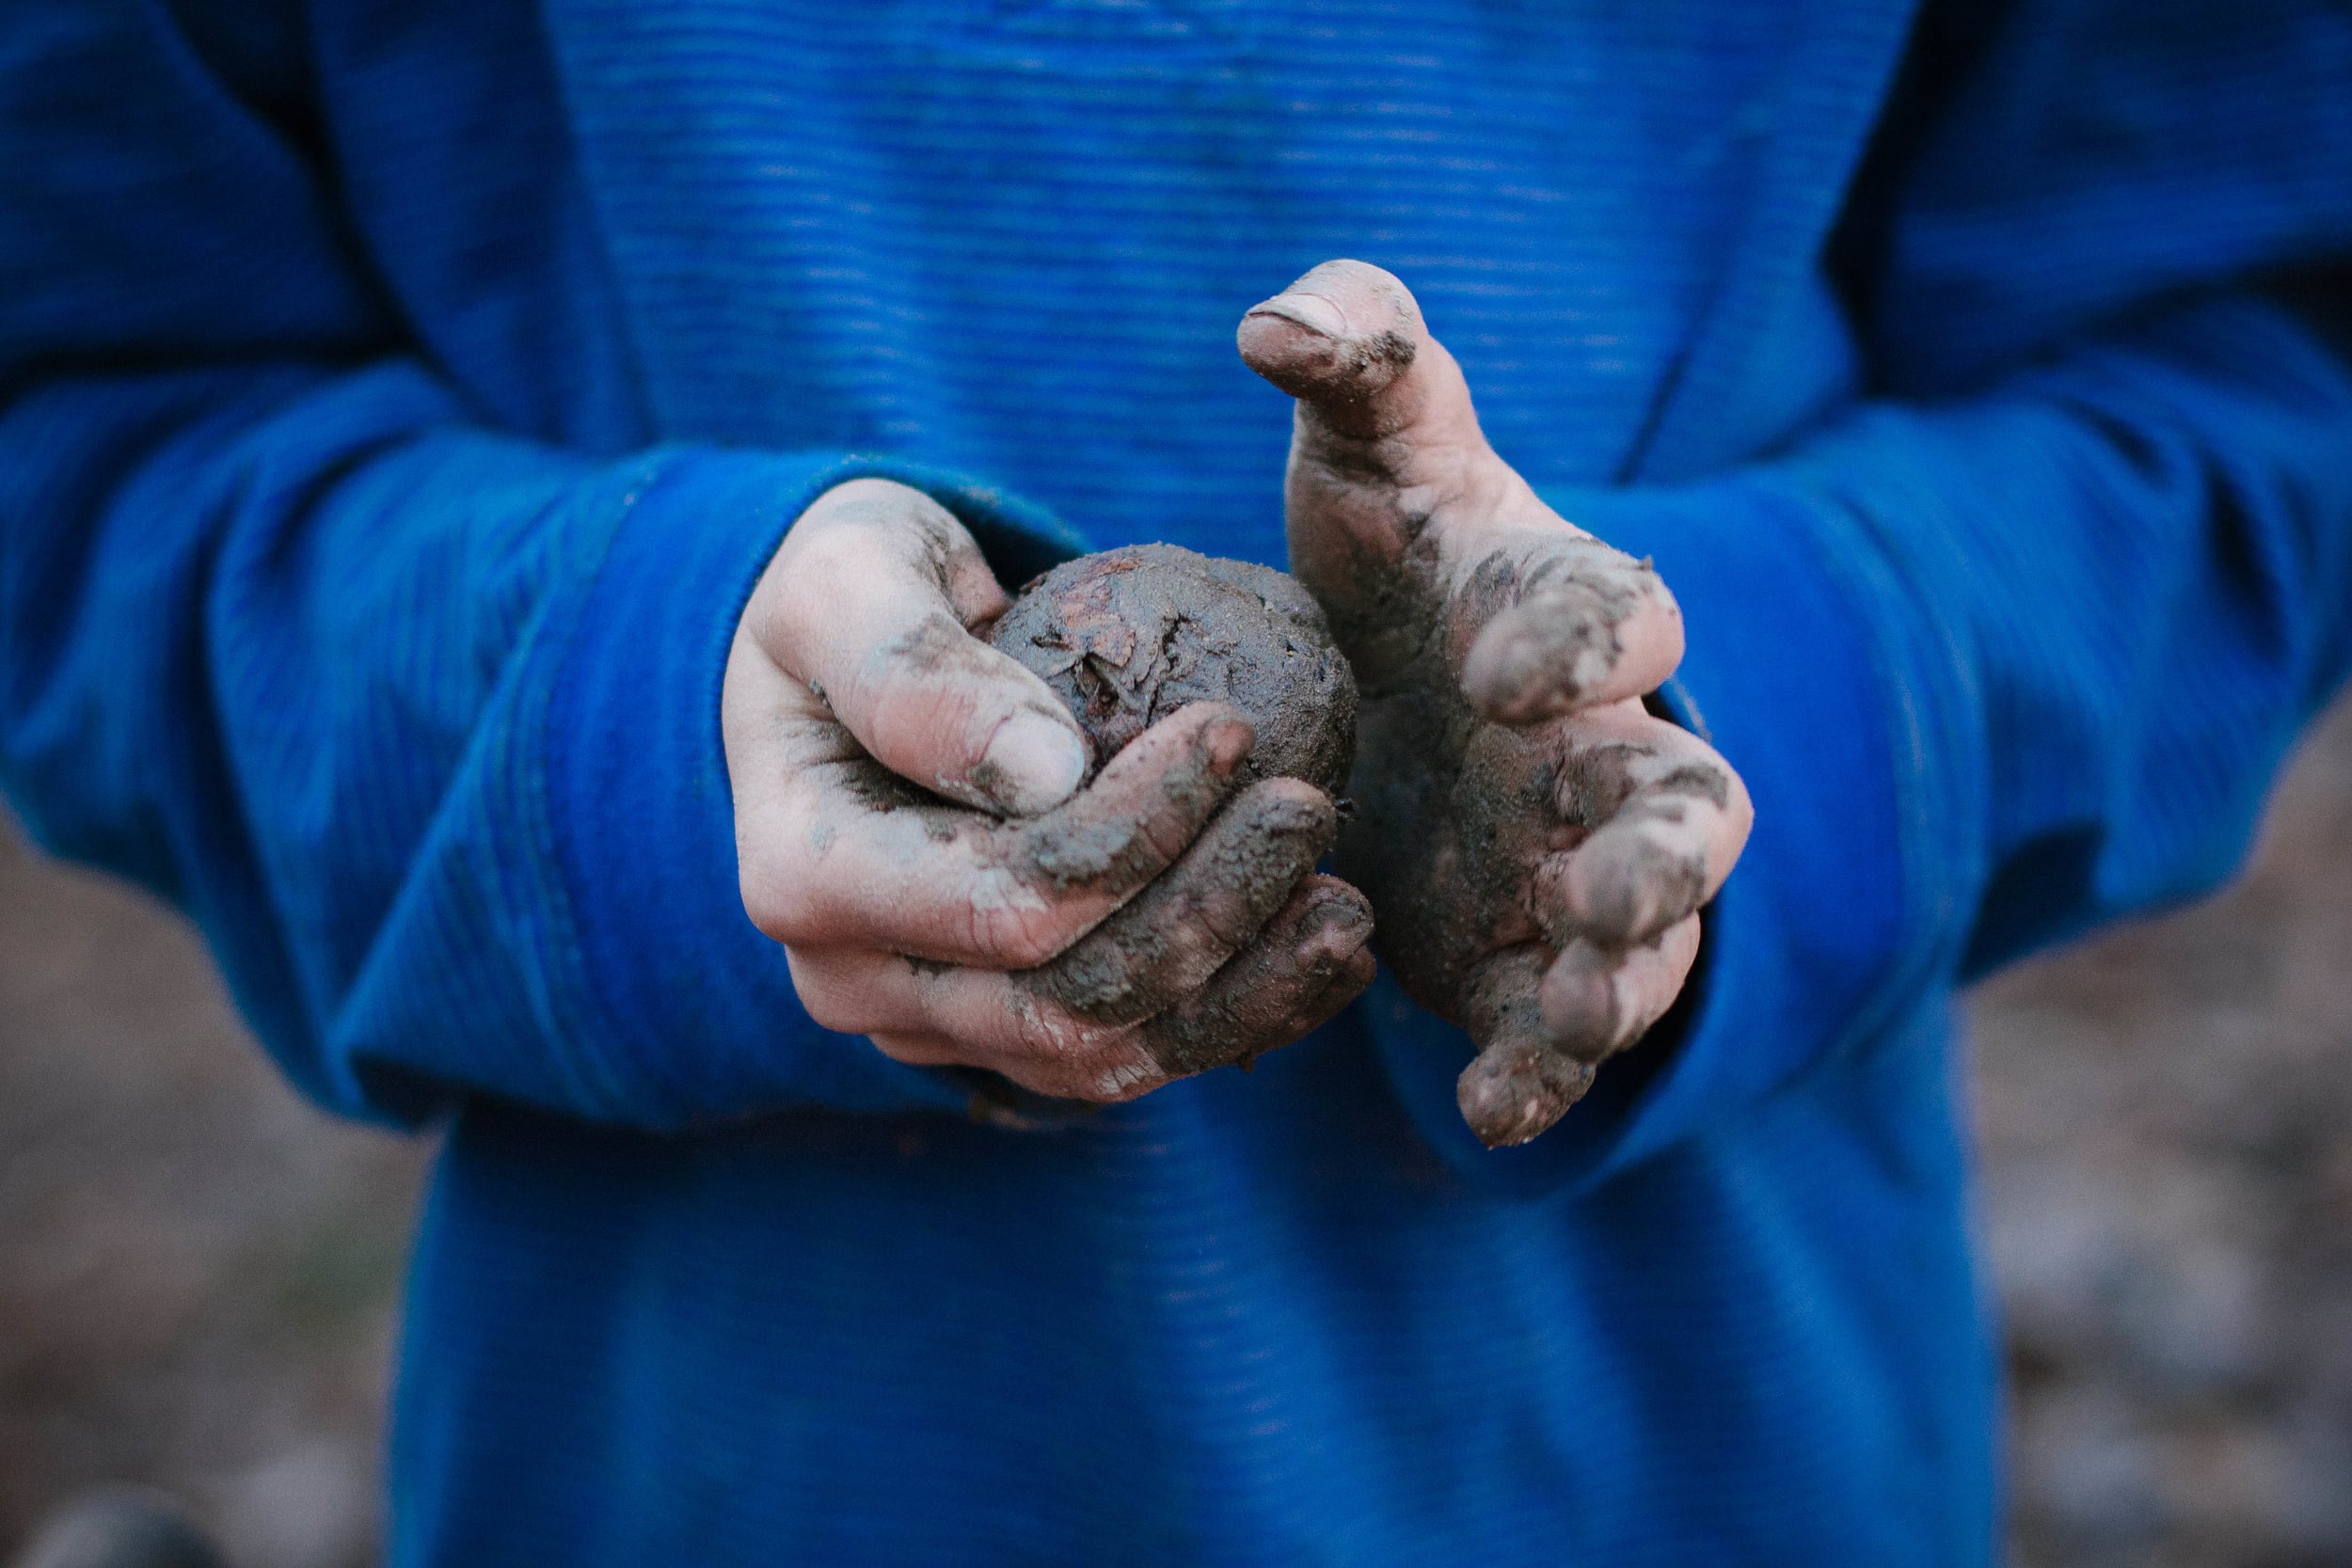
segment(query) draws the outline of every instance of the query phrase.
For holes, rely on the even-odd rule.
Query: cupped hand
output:
[[[1342,833],[1338,868],[1369,893],[1381,920],[1376,947],[1412,998],[1469,1031],[1481,1053],[1458,1081],[1463,1116],[1489,1146],[1523,1142],[1553,1124],[1589,1087],[1598,1062],[1640,1037],[1680,993],[1700,949],[1699,913],[1738,861],[1754,816],[1746,789],[1729,765],[1701,739],[1647,711],[1642,698],[1671,675],[1684,649],[1680,611],[1655,571],[1562,519],[1486,442],[1457,363],[1426,331],[1413,296],[1388,272],[1345,260],[1321,265],[1245,316],[1237,339],[1245,360],[1298,400],[1285,489],[1291,567],[1324,607],[1362,689],[1359,756],[1350,787],[1361,813]]]
[[[742,898],[754,923],[786,948],[796,990],[813,1019],[908,1063],[988,1069],[1038,1094],[1095,1101],[1127,1100],[1178,1076],[1287,1045],[1334,1014],[1371,980],[1370,907],[1348,884],[1312,871],[1337,830],[1333,802],[1311,785],[1286,778],[1236,787],[1253,733],[1237,712],[1207,703],[1184,708],[1146,731],[1092,776],[1086,740],[1042,680],[980,640],[1009,602],[968,531],[921,491],[870,478],[830,489],[798,519],[761,578],[739,625],[724,678],[722,724],[733,793]]]

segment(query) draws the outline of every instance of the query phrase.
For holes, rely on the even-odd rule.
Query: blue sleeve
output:
[[[352,1114],[411,1121],[474,1092],[638,1126],[675,1127],[804,1102],[866,1109],[960,1103],[942,1081],[813,1025],[798,1006],[781,954],[748,924],[738,898],[717,695],[736,615],[787,522],[825,486],[859,473],[885,473],[930,488],[1008,557],[1038,544],[1044,522],[953,479],[834,454],[668,450],[598,460],[489,428],[403,334],[284,116],[229,86],[151,7],[78,1],[17,8],[0,44],[0,783],[47,847],[136,879],[199,922],[262,1042],[306,1093]]]
[[[1887,211],[1859,331],[1881,388],[1784,452],[1701,482],[1549,496],[1565,515],[1659,565],[1685,608],[1690,653],[1666,698],[1742,771],[1757,805],[1752,844],[1713,909],[1694,1006],[1656,1038],[1607,1067],[1589,1100],[1534,1145],[1485,1155],[1452,1115],[1451,1078],[1468,1053],[1391,990],[1374,998],[1375,1033],[1424,1132],[1481,1180],[1530,1191],[1604,1177],[1873,1041],[1932,991],[2124,914],[2163,908],[2212,888],[2239,863],[2272,776],[2300,727],[2352,670],[2352,27],[2341,8],[2046,4],[2015,8],[1906,161]]]

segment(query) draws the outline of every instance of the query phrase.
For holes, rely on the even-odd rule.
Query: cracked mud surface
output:
[[[1041,675],[1079,721],[1092,745],[1097,768],[1154,721],[1193,702],[1221,702],[1238,708],[1257,729],[1257,743],[1245,768],[1249,778],[1298,777],[1336,798],[1343,792],[1355,748],[1356,683],[1313,602],[1292,578],[1259,564],[1206,557],[1172,545],[1147,545],[1106,551],[1066,563],[1026,586],[991,633],[992,643]]]
[[[1261,1030],[1240,1026],[1262,1000],[1210,983],[1226,946],[1261,928],[1333,844],[1338,821],[1331,802],[1266,781],[1295,778],[1334,798],[1343,790],[1355,751],[1357,688],[1313,602],[1292,578],[1258,564],[1206,557],[1173,546],[1148,545],[1106,551],[1066,563],[1029,584],[990,633],[993,644],[1040,674],[1082,724],[1097,770],[1151,725],[1192,703],[1226,704],[1249,721],[1257,738],[1238,776],[1255,782],[1241,789],[1176,865],[1050,965],[1030,974],[1037,993],[1098,1022],[1136,1022],[1198,991],[1194,1008],[1144,1034],[1143,1042],[1162,1069],[1181,1076],[1251,1055]],[[1357,909],[1347,918],[1368,927],[1369,911]]]

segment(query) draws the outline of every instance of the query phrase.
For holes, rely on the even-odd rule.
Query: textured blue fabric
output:
[[[48,847],[142,881],[199,921],[262,1041],[307,1093],[350,1115],[449,1124],[411,1288],[390,1479],[397,1563],[1976,1563],[1991,1555],[1994,1367],[1971,1264],[1945,1011],[1959,978],[2227,875],[2283,748],[2352,664],[2352,396],[2342,271],[2352,240],[2352,17],[2320,3],[1724,4],[951,3],[824,7],[772,0],[21,0],[0,27],[0,752],[9,800]],[[845,475],[893,474],[956,508],[1012,578],[1090,536],[1278,561],[1286,405],[1232,354],[1239,312],[1316,261],[1344,253],[1398,270],[1465,367],[1496,445],[1570,515],[1661,564],[1688,611],[1691,656],[1665,698],[1747,777],[1758,828],[1712,916],[1698,1002],[1533,1147],[1480,1151],[1451,1106],[1466,1044],[1386,985],[1309,1042],[1045,1135],[967,1125],[946,1083],[813,1026],[736,900],[716,695],[734,615],[799,507]]]

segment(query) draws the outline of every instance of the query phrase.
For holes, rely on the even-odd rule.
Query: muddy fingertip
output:
[[[1536,568],[1546,581],[1481,626],[1464,658],[1461,684],[1465,697],[1484,719],[1515,726],[1545,721],[1590,705],[1648,692],[1668,678],[1683,657],[1684,639],[1679,607],[1653,567],[1588,539],[1576,542],[1571,558],[1581,563],[1561,571],[1557,562]]]
[[[1337,879],[1311,877],[1305,912],[1294,954],[1294,962],[1302,970],[1323,974],[1335,981],[1343,976],[1361,973],[1358,991],[1370,983],[1375,965],[1369,948],[1375,920],[1369,900],[1359,891]]]
[[[1311,911],[1321,932],[1327,934],[1335,951],[1342,947],[1359,948],[1369,942],[1375,926],[1375,911],[1368,897],[1359,889],[1336,877],[1319,876],[1313,879]]]
[[[1199,742],[1209,767],[1220,778],[1231,777],[1255,751],[1257,739],[1256,728],[1249,721],[1235,710],[1219,705],[1207,708],[1209,715],[1202,726]]]
[[[1596,1065],[1615,1048],[1623,1022],[1613,969],[1605,956],[1584,942],[1572,942],[1546,974],[1539,991],[1540,1013],[1556,1049],[1585,1065]]]
[[[1420,327],[1419,309],[1401,282],[1382,269],[1359,261],[1343,260],[1321,264],[1244,315],[1235,341],[1242,356],[1253,370],[1293,396],[1316,400],[1358,400],[1376,395],[1414,362]]]
[[[1570,911],[1589,942],[1619,951],[1649,943],[1700,908],[1708,895],[1708,869],[1704,855],[1690,849],[1663,845],[1641,833],[1605,832],[1588,843],[1584,852],[1571,859],[1567,879]]]
[[[1481,718],[1517,727],[1561,717],[1584,705],[1617,669],[1623,651],[1606,607],[1593,595],[1559,594],[1512,608],[1481,631],[1465,660],[1461,680],[1464,695]]]
[[[1538,1048],[1522,1046],[1486,1051],[1474,1060],[1457,1079],[1457,1104],[1467,1125],[1486,1148],[1495,1148],[1527,1143],[1549,1129],[1591,1088],[1595,1069],[1564,1054]]]

